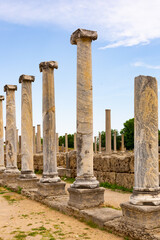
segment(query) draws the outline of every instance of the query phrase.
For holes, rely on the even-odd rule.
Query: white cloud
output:
[[[83,28],[87,28],[98,31],[99,36],[101,40],[109,43],[100,49],[112,48],[122,46],[132,46],[140,44],[147,44],[152,40],[160,37],[160,16],[159,12],[160,6],[160,0],[94,0],[42,0],[0,0],[0,19],[8,22],[27,25],[40,24],[49,24],[53,27],[57,25],[68,30],[73,30],[79,27]]]
[[[160,69],[160,65],[151,65],[141,62],[136,62],[132,64],[132,66],[137,67],[144,67],[150,69],[159,70]]]

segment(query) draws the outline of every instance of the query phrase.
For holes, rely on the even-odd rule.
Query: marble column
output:
[[[77,134],[75,132],[74,135],[74,151],[78,150],[77,149],[77,140],[76,142],[77,138]]]
[[[37,146],[37,153],[41,152],[41,126],[39,125],[37,125],[37,139],[36,137],[37,142],[36,140]]]
[[[134,177],[134,189],[133,193],[130,198],[130,203],[138,205],[160,205],[159,172],[158,146],[158,97],[157,82],[156,78],[151,77],[147,76],[139,76],[135,78],[134,93],[134,102],[135,106],[134,121]]]
[[[17,167],[17,153],[16,134],[16,116],[15,97],[15,91],[17,90],[17,86],[15,85],[5,85],[4,88],[4,92],[6,92],[6,133],[7,137],[6,146],[6,168],[5,172],[8,173],[19,173],[19,171]]]
[[[0,173],[3,173],[5,169],[4,160],[4,144],[3,129],[3,104],[4,96],[0,96]]]
[[[97,153],[97,137],[95,135],[94,139],[95,147],[95,153]]]
[[[115,129],[114,132],[114,153],[118,152],[117,151],[117,140],[116,142],[117,138],[117,133]]]
[[[57,149],[57,153],[59,153],[59,137],[58,133],[56,133],[56,137]]]
[[[104,201],[104,190],[99,188],[99,183],[94,175],[93,170],[93,107],[92,84],[92,55],[91,46],[92,40],[96,40],[98,35],[96,31],[92,31],[83,29],[77,29],[71,36],[71,45],[77,45],[77,177],[75,181],[68,190],[69,192],[69,200],[68,204],[77,208],[82,209],[86,207],[96,206]],[[98,192],[98,194],[95,202],[94,200],[95,196]]]
[[[48,183],[53,182],[55,183],[60,181],[60,179],[58,176],[57,168],[56,147],[56,132],[55,111],[55,105],[54,74],[54,68],[58,70],[58,63],[54,61],[51,61],[47,62],[41,62],[39,66],[40,72],[42,72],[43,76],[43,107],[43,176],[40,181],[41,182]]]
[[[99,153],[101,153],[101,133],[99,131]]]
[[[121,150],[123,153],[125,149],[124,148],[124,134],[122,134],[121,137]]]
[[[68,136],[66,132],[65,135],[65,152],[68,152]]]
[[[18,133],[18,129],[16,129],[16,137],[17,149],[17,156],[19,153],[19,144],[18,139],[19,141]]]
[[[22,84],[21,97],[21,155],[21,173],[20,178],[36,178],[36,176],[34,173],[33,153],[33,127],[32,108],[32,82],[36,81],[34,76],[26,75],[21,75],[18,82]]]
[[[4,127],[5,133],[5,154],[6,152],[6,140],[7,142],[6,138],[7,140],[6,135],[6,126]]]
[[[21,134],[19,137],[19,153],[21,153]]]
[[[105,131],[106,135],[106,154],[111,154],[111,111],[110,109],[106,109],[105,111],[106,117],[106,133]]]
[[[36,154],[36,144],[35,131],[35,126],[33,126],[33,154]]]

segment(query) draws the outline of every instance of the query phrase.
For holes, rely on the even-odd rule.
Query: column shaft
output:
[[[95,153],[97,153],[97,139],[98,138],[94,137],[95,141],[94,140],[95,144]]]
[[[106,115],[106,154],[111,154],[111,111],[110,109],[106,109],[105,111]]]
[[[5,170],[4,161],[4,145],[3,130],[3,102],[1,102],[5,99],[4,98],[3,96],[0,96],[0,172],[3,172]]]
[[[78,134],[74,133],[74,151],[78,150],[77,149],[77,135]]]
[[[114,132],[114,152],[117,152],[117,142],[116,139],[117,141],[116,137],[117,139],[117,134],[115,130]]]
[[[33,126],[33,154],[36,154],[36,144],[35,131],[35,126]]]
[[[65,152],[68,152],[68,136],[66,132],[65,135]]]
[[[122,134],[121,137],[121,151],[124,152],[124,134]]]
[[[56,137],[57,147],[57,151],[59,154],[59,138],[58,133],[56,133]]]

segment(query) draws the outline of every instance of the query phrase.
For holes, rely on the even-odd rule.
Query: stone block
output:
[[[25,189],[32,189],[37,188],[37,184],[39,181],[39,179],[37,178],[23,179],[25,178],[17,178],[17,186]]]
[[[101,188],[88,189],[84,189],[68,188],[69,196],[69,198],[68,205],[76,208],[81,209],[89,208],[98,206],[103,203],[104,203],[104,193],[105,189],[100,187]]]
[[[115,184],[116,178],[116,173],[114,172],[103,172],[103,182],[108,182],[112,184]]]
[[[66,168],[60,167],[61,166],[57,167],[58,175],[60,177],[66,176]]]
[[[17,184],[17,179],[20,175],[20,171],[18,174],[17,172],[13,173],[8,173],[4,172],[3,175],[3,185],[5,186],[9,186],[11,184]]]
[[[120,186],[122,186],[128,188],[132,188],[134,184],[134,174],[126,173],[116,173],[116,184]]]
[[[152,228],[160,227],[160,206],[143,206],[133,205],[128,202],[124,203],[121,204],[121,205],[123,216],[122,220],[127,224],[136,226],[139,228],[154,229]]]
[[[130,170],[128,170],[132,173],[134,173],[134,157],[133,154],[130,158],[130,161],[129,166]]]
[[[38,187],[38,194],[42,196],[41,197],[45,198],[46,197],[55,196],[64,195],[66,194],[65,189],[65,184],[64,182],[50,183],[41,183],[39,182],[37,183]]]

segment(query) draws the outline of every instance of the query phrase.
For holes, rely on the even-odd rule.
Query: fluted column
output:
[[[33,154],[33,127],[32,108],[32,82],[36,81],[34,76],[26,75],[21,75],[18,82],[22,84],[21,97],[21,155],[21,178],[34,178],[36,177],[34,173]]]
[[[68,152],[68,136],[66,132],[65,135],[65,152]]]
[[[77,29],[71,36],[71,44],[77,45],[77,177],[75,182],[70,186],[77,188],[95,188],[99,186],[99,182],[96,179],[93,174],[93,108],[92,85],[92,59],[91,44],[92,40],[97,40],[97,32],[95,31],[86,30],[82,29]]]
[[[43,129],[43,176],[40,181],[41,182],[47,182],[45,183],[54,182],[59,182],[60,178],[58,177],[57,168],[56,147],[56,132],[55,111],[55,103],[54,82],[54,68],[58,69],[58,63],[54,61],[50,61],[48,62],[41,62],[39,66],[40,70],[41,73],[42,71],[43,77]]]
[[[111,111],[110,109],[106,109],[105,111],[106,115],[106,154],[111,154]]]
[[[15,91],[17,90],[17,86],[15,85],[5,85],[4,88],[4,92],[6,92],[6,133],[7,137],[6,146],[6,168],[5,172],[8,173],[19,173],[19,171],[17,167],[17,153],[16,134],[16,116],[15,97]]]
[[[4,159],[4,144],[3,129],[3,104],[4,96],[0,96],[0,173],[1,173],[5,170]]]
[[[101,153],[101,133],[99,131],[99,153]]]
[[[133,193],[130,199],[130,203],[138,205],[160,205],[160,198],[159,177],[158,140],[158,97],[157,82],[156,78],[151,77],[147,76],[139,76],[135,78],[134,93],[134,102],[135,106],[134,121],[134,176],[135,180]]]
[[[37,149],[37,153],[41,152],[41,128],[40,124],[38,125],[37,126],[37,136],[36,134],[37,138],[36,136]]]

